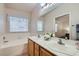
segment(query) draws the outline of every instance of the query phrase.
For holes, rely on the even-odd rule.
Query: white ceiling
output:
[[[15,9],[23,11],[30,12],[34,9],[37,4],[38,3],[6,3],[5,6],[6,7]]]

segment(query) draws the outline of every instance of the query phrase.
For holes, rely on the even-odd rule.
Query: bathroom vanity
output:
[[[45,41],[43,37],[39,38],[34,36],[33,37],[29,37],[28,40],[28,55],[31,56],[72,56],[79,55],[79,50],[77,50],[75,44],[77,41],[70,40],[66,40],[62,39],[62,40],[64,44],[65,45],[62,45],[58,44],[58,39],[60,38],[53,37],[55,38],[50,38],[50,40],[46,41]]]
[[[28,55],[31,56],[51,56],[54,55],[52,56],[56,55],[52,53],[38,44],[38,43],[35,42],[30,39],[28,41]]]

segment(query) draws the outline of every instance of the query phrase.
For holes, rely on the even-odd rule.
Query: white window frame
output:
[[[10,16],[12,15],[8,16],[8,21],[9,25],[9,32],[13,33],[17,33],[28,32],[29,30],[29,21],[27,17],[23,17],[17,16]],[[26,31],[11,31],[10,28],[10,19],[9,18],[12,17],[22,18],[26,19],[26,20],[28,24],[26,25],[27,27]]]
[[[37,29],[36,27],[37,32],[43,32],[44,30],[44,24],[43,20],[38,20],[36,25],[37,25]],[[39,30],[38,27],[39,24],[38,23],[41,22],[42,24],[42,28],[43,29]]]

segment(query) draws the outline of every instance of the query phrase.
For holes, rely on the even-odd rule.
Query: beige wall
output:
[[[6,36],[7,41],[8,39],[12,40],[20,38],[28,38],[26,37],[32,34],[34,34],[34,35],[38,33],[36,29],[36,23],[39,18],[40,18],[39,14],[40,8],[40,6],[38,5],[34,8],[32,12],[26,12],[15,9],[9,8],[10,7],[5,7],[5,5],[4,4],[0,4],[0,8],[1,10],[0,11],[4,13],[4,31],[1,33],[0,38],[2,41],[2,37],[5,36]],[[8,14],[9,15],[16,16],[21,16],[28,17],[29,21],[29,32],[23,33],[10,33],[9,30],[7,19]]]
[[[0,33],[0,42],[4,42],[2,40],[4,35],[6,38],[6,40],[10,41],[8,42],[13,41],[23,39],[27,40],[27,38],[30,34],[31,33],[37,34],[36,27],[36,23],[39,17],[39,7],[36,7],[35,10],[32,11],[32,13],[24,12],[25,11],[20,11],[15,9],[9,8],[5,8],[4,4],[0,4],[0,14],[3,15],[4,20],[3,18],[4,22],[4,27],[3,25],[4,29],[3,32]],[[23,16],[28,17],[29,21],[29,32],[23,33],[10,33],[8,30],[8,25],[7,27],[8,24],[6,20],[7,20],[7,16],[9,15],[16,16]],[[1,49],[0,54],[1,55],[17,55],[21,54],[23,49],[24,45],[19,45],[21,46],[11,47],[12,48]],[[9,50],[9,52],[6,51]],[[6,52],[6,53],[5,54],[5,52]]]
[[[73,25],[79,24],[79,4],[64,4],[62,5],[54,10],[55,11],[52,11],[44,16],[44,21],[45,19],[44,23],[45,21],[45,28],[44,26],[45,31],[43,32],[54,32],[55,30],[54,31],[55,18],[66,14],[69,14],[70,18],[69,16],[70,21],[70,24],[69,23],[70,27],[71,31],[70,29],[71,37],[71,39],[76,39],[76,34],[75,29],[76,31],[75,26],[72,27],[71,25]],[[40,7],[36,7],[32,12],[33,13],[30,13],[26,12],[26,13],[22,11],[15,10],[10,8],[6,8],[5,9],[4,4],[0,4],[0,13],[3,14],[4,18],[4,22],[7,18],[6,17],[7,12],[9,15],[16,15],[23,16],[27,16],[32,19],[29,20],[32,21],[28,23],[30,23],[29,28],[29,32],[32,33],[37,33],[36,28],[36,23],[39,18],[39,15]],[[8,34],[15,35],[15,36],[19,34],[24,34],[24,33],[15,33],[17,34],[13,33],[7,33],[6,28],[3,28],[6,30],[3,30],[3,33]],[[6,21],[4,25],[5,26],[6,25]],[[25,37],[27,34],[25,33]],[[0,34],[1,36],[1,32]]]
[[[0,4],[0,13],[3,17],[4,23],[4,27],[3,25],[4,29],[0,34],[0,40],[2,40],[2,37],[5,36],[6,36],[7,41],[8,40],[12,40],[20,38],[24,38],[22,39],[28,38],[26,37],[30,35],[30,33],[29,35],[30,31],[25,33],[10,33],[9,30],[7,19],[8,14],[9,15],[14,16],[21,16],[28,17],[30,23],[31,18],[30,20],[31,16],[30,17],[31,14],[27,12],[21,11],[15,9],[9,8],[5,8],[5,5],[4,4]],[[30,26],[29,24],[29,28],[30,30]]]
[[[62,5],[54,10],[54,11],[49,12],[51,13],[46,14],[44,18],[45,20],[45,32],[50,31],[52,32],[53,31],[54,33],[55,29],[54,31],[55,18],[66,14],[69,14],[69,19],[70,23],[69,21],[70,24],[69,23],[70,27],[71,39],[76,39],[76,31],[75,26],[72,27],[71,25],[73,25],[79,24],[79,4],[64,4]],[[48,30],[48,28],[49,28],[49,29]]]
[[[40,32],[37,32],[36,25],[36,24],[38,20],[43,20],[44,21],[43,17],[40,17],[40,5],[38,4],[32,12],[31,17],[31,27],[30,31],[31,29],[31,34],[34,35],[38,34]],[[43,32],[42,31],[42,33],[43,33]]]
[[[0,14],[3,14],[4,10],[4,4],[0,3]]]
[[[7,36],[6,36],[8,41],[9,38],[11,40],[12,37],[12,41],[14,39],[22,38],[25,39],[30,35],[30,31],[25,33],[10,33],[9,31],[9,27],[7,25],[9,25],[7,22],[6,28],[7,27],[5,31]],[[27,17],[29,19],[29,23],[30,23],[30,19],[31,21],[30,17],[30,13],[22,11],[16,10],[17,9],[6,8],[5,10],[5,14],[6,16],[10,15],[15,16],[20,16]],[[29,29],[30,29],[30,25],[29,25]],[[7,21],[7,18],[6,19]]]
[[[4,6],[5,8],[4,4],[0,3],[0,15],[3,16],[3,21],[5,21],[5,17],[4,19],[5,16],[5,14],[4,11],[5,10]],[[5,24],[4,22],[3,24],[3,28],[2,33],[0,33],[1,36],[2,34],[3,33],[4,33],[5,26],[4,28]]]
[[[22,16],[20,17],[24,16],[22,17],[27,17],[30,23],[30,13],[22,11],[17,10],[15,9],[9,8],[5,8],[5,19],[7,20],[9,15],[10,16]],[[8,31],[9,27],[7,26],[8,24],[9,26],[8,21],[6,27],[7,27],[5,30],[5,32],[9,32],[9,29]]]

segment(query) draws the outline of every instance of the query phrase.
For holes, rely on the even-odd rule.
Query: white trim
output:
[[[11,33],[20,33],[29,32],[29,20],[28,21],[28,30],[26,31],[20,31],[10,32],[10,25],[11,24],[7,24],[9,25],[8,27],[8,31]],[[29,18],[24,17],[20,17],[18,18],[23,18],[27,19]],[[9,23],[9,17],[12,15],[6,17],[8,17],[8,21],[7,19],[8,23]],[[11,16],[14,17],[19,17],[17,16]]]

